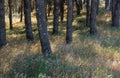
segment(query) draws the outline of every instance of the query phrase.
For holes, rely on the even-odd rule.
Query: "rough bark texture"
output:
[[[6,35],[5,22],[5,11],[4,4],[4,0],[1,0],[0,3],[0,47],[1,47],[6,44]]]
[[[58,29],[59,21],[59,17],[60,5],[60,0],[54,0],[54,16],[53,21],[54,19],[53,24],[53,34],[58,34]]]
[[[25,19],[26,33],[26,38],[29,40],[33,40],[32,26],[31,21],[31,10],[30,3],[31,5],[30,0],[24,0],[24,15]]]
[[[72,31],[73,33],[72,28],[73,15],[73,0],[69,0],[68,3],[68,11],[67,15],[68,13],[67,20],[67,24],[66,37],[66,41],[67,43],[71,43],[72,41]]]
[[[91,18],[90,23],[90,34],[93,35],[97,33],[96,22],[97,10],[97,8],[98,0],[92,0],[91,3],[91,13],[90,20]]]
[[[36,10],[37,14],[36,12],[37,16],[36,14],[37,18],[37,23],[39,31],[39,36],[41,44],[42,49],[42,53],[46,55],[46,54],[50,54],[51,50],[50,43],[48,38],[47,25],[46,13],[45,9],[45,5],[44,0],[36,0]]]

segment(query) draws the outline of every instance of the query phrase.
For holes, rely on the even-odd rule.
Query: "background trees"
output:
[[[72,41],[72,30],[73,30],[72,26],[72,22],[74,18],[73,16],[74,14],[75,16],[74,11],[78,14],[75,15],[80,15],[80,13],[82,9],[84,4],[85,4],[86,8],[86,25],[89,29],[90,30],[90,34],[95,35],[97,32],[97,18],[96,18],[98,14],[99,10],[99,1],[101,0],[84,0],[84,2],[81,0],[74,0],[71,2],[68,0],[53,0],[55,1],[47,0],[41,1],[41,2],[37,0],[36,1],[32,0],[18,0],[11,1],[13,0],[9,0],[5,2],[6,7],[4,7],[4,1],[1,1],[1,9],[0,13],[1,13],[0,19],[1,17],[0,34],[1,34],[0,37],[1,37],[0,40],[1,45],[5,44],[6,43],[5,22],[5,11],[7,16],[8,12],[9,12],[9,16],[10,29],[14,29],[12,23],[13,20],[12,19],[13,13],[18,13],[20,16],[20,21],[22,21],[23,17],[23,11],[24,13],[24,18],[26,29],[26,36],[28,40],[33,40],[32,22],[31,21],[31,13],[36,10],[37,23],[39,32],[39,35],[42,47],[43,52],[51,52],[50,44],[48,36],[47,25],[47,21],[50,21],[48,20],[47,19],[47,13],[49,17],[50,15],[51,10],[53,10],[53,29],[52,33],[58,35],[59,25],[59,17],[61,17],[61,20],[62,22],[64,17],[66,19],[65,15],[66,17],[67,15],[67,19],[66,24],[67,25],[66,30],[66,41],[67,43],[71,43]],[[118,0],[105,0],[105,7],[111,7],[111,9],[112,17],[111,15],[112,21],[112,27],[114,27],[119,28],[120,12],[120,1]],[[23,4],[24,2],[24,6],[23,8]],[[67,10],[67,14],[66,11],[66,9]],[[75,9],[73,8],[76,7]],[[36,5],[36,9],[35,7]],[[9,11],[8,10],[9,7]],[[67,5],[69,6],[66,6]],[[53,6],[55,7],[52,7]],[[65,14],[66,13],[66,16]]]
[[[60,6],[60,0],[54,0],[54,18],[53,27],[54,25],[53,30],[53,34],[58,34],[58,30],[59,20]]]

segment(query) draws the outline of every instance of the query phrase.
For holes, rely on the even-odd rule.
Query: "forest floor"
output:
[[[84,10],[82,10],[81,15],[77,16],[74,13],[73,30],[73,40],[72,44],[66,44],[65,41],[66,23],[66,19],[64,19],[64,21],[59,23],[59,34],[57,35],[52,35],[52,31],[53,23],[52,18],[53,20],[53,16],[48,17],[48,27],[49,35],[52,51],[53,52],[48,58],[44,58],[41,54],[41,50],[36,21],[34,14],[33,13],[32,19],[33,25],[34,41],[30,42],[26,40],[25,35],[25,27],[23,22],[19,22],[19,20],[15,19],[13,26],[14,26],[13,30],[9,30],[8,23],[9,22],[6,22],[7,28],[7,41],[8,41],[7,45],[0,49],[0,78],[15,78],[22,78],[31,77],[29,78],[35,77],[37,78],[38,76],[41,78],[119,78],[120,76],[120,30],[118,29],[111,29],[111,16],[109,11],[107,11],[102,7],[100,7],[100,12],[97,18],[97,24],[98,34],[94,36],[90,36],[89,33],[89,28],[85,26],[85,14],[86,14]]]

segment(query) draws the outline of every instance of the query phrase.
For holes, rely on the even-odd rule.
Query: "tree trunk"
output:
[[[23,16],[23,0],[21,0],[20,12],[20,22],[22,22]]]
[[[67,24],[66,37],[66,41],[67,43],[71,43],[72,41],[72,31],[73,33],[72,28],[73,15],[73,0],[69,0],[68,3],[68,7],[67,20]]]
[[[98,0],[92,0],[91,3],[91,13],[90,20],[91,18],[90,23],[90,33],[91,35],[95,35],[97,33],[96,22],[97,10],[97,8]]]
[[[50,16],[50,13],[52,9],[52,0],[47,0],[48,10],[48,16]]]
[[[77,16],[78,14],[79,16],[82,8],[82,0],[75,0],[77,12]]]
[[[100,0],[98,0],[97,5],[97,16],[99,13],[99,8]]]
[[[64,17],[64,4],[65,0],[61,0],[60,3],[60,13],[61,21],[63,21]]]
[[[35,0],[31,0],[31,11],[32,13],[35,8]]]
[[[90,27],[90,18],[91,10],[90,6],[91,8],[90,4],[90,0],[86,0],[85,4],[86,2],[86,13],[87,11],[86,16],[86,26]]]
[[[26,29],[26,36],[27,40],[33,40],[32,26],[31,21],[31,8],[30,3],[31,5],[30,0],[24,0],[24,17]]]
[[[42,49],[42,53],[46,55],[46,54],[50,54],[51,50],[50,43],[48,38],[47,25],[46,13],[45,9],[45,5],[44,0],[36,0],[36,13],[37,11],[36,15],[37,19],[37,23],[39,31],[39,36],[41,44]]]
[[[112,3],[112,27],[119,28],[120,22],[119,23],[120,19],[120,1],[118,0],[113,0]]]
[[[6,44],[6,35],[5,22],[5,10],[4,6],[5,8],[4,4],[4,0],[1,0],[0,3],[0,47],[1,47]]]
[[[9,12],[9,20],[10,30],[14,29],[13,28],[12,21],[12,0],[8,0]]]
[[[58,34],[58,30],[59,20],[59,14],[60,4],[60,0],[54,0],[54,15],[53,28],[53,34]]]

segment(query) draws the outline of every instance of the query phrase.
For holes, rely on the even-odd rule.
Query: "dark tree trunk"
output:
[[[23,16],[23,0],[21,0],[20,12],[20,22],[22,22]]]
[[[47,0],[48,10],[48,16],[50,16],[50,13],[52,9],[52,0]]]
[[[9,22],[10,30],[14,29],[13,28],[12,21],[12,0],[8,0],[9,12]]]
[[[83,0],[83,4],[85,4],[87,0]]]
[[[77,12],[77,16],[78,14],[79,16],[82,8],[82,0],[75,0]]]
[[[63,21],[64,17],[64,4],[65,0],[61,0],[60,3],[60,13],[61,21]]]
[[[67,24],[66,37],[66,41],[67,43],[71,43],[72,41],[72,31],[73,33],[72,28],[73,15],[73,0],[69,0],[68,3],[68,11],[67,16],[68,14],[67,19]]]
[[[1,0],[0,3],[0,47],[1,47],[6,44],[6,35],[5,22],[5,11],[4,4],[4,0]]]
[[[85,4],[86,2],[86,13],[87,11],[86,18],[86,26],[88,26],[89,28],[90,24],[90,18],[91,10],[90,6],[91,8],[90,4],[90,0],[86,0]]]
[[[91,35],[95,35],[97,33],[96,22],[97,10],[97,8],[98,0],[91,0],[91,10],[90,23],[90,33]]]
[[[120,19],[120,1],[118,0],[112,0],[112,27],[119,28],[120,22],[119,23]]]
[[[29,40],[33,40],[32,26],[31,21],[31,13],[30,0],[24,0],[24,15],[25,19],[26,33],[26,38]]]
[[[97,5],[97,16],[99,12],[99,8],[100,0],[98,0]]]
[[[36,13],[37,11],[36,15],[37,19],[37,23],[39,31],[39,36],[41,44],[43,54],[46,54],[44,55],[49,54],[50,54],[51,50],[50,43],[48,38],[47,25],[46,13],[45,9],[45,5],[44,0],[36,0]]]
[[[31,11],[32,13],[35,8],[35,0],[31,0]]]
[[[58,30],[59,22],[59,16],[60,4],[60,0],[54,0],[54,14],[53,27],[53,34],[58,34]]]

